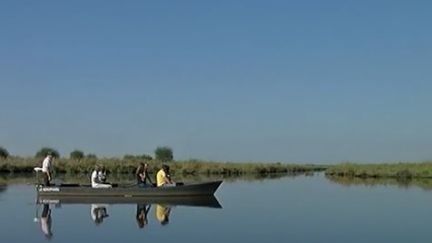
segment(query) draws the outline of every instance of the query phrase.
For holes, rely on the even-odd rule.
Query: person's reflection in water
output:
[[[41,229],[47,239],[51,239],[53,234],[52,233],[51,228],[52,224],[51,213],[51,209],[49,208],[49,204],[43,204],[43,210],[41,215],[40,220]]]
[[[170,207],[157,204],[156,207],[156,217],[158,221],[159,221],[161,225],[167,225],[169,222],[169,217],[171,209]]]
[[[105,218],[109,216],[107,213],[107,208],[106,210],[107,205],[101,204],[91,204],[91,217],[94,222],[96,225],[100,225],[103,221],[104,219]]]
[[[150,210],[151,206],[152,205],[141,204],[137,204],[136,220],[139,228],[143,228],[144,226],[148,224],[148,222],[147,215]]]

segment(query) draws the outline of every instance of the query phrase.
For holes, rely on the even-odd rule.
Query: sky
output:
[[[129,154],[151,154],[157,146],[168,146],[173,149],[175,159],[196,159],[228,161],[311,163],[424,161],[432,159],[432,115],[430,111],[432,83],[432,1],[411,1],[385,0],[379,1],[321,0],[289,1],[227,1],[116,1],[112,0],[36,1],[5,0],[0,2],[0,145],[14,155],[33,156],[42,146],[54,147],[66,158],[73,149],[108,157]]]

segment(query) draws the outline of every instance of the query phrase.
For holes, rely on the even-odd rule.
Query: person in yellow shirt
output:
[[[169,166],[165,165],[162,165],[162,169],[159,170],[156,176],[157,185],[158,187],[165,186],[175,186],[175,184],[171,179],[169,170]]]

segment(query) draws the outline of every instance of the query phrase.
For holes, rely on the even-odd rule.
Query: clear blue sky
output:
[[[151,154],[158,145],[172,146],[176,159],[192,158],[233,161],[270,161],[327,163],[344,161],[371,162],[432,159],[432,27],[432,1],[319,1],[107,1],[0,1],[0,144],[12,154],[32,155],[43,146],[52,146],[67,156],[74,148],[104,156],[121,156],[125,154]]]

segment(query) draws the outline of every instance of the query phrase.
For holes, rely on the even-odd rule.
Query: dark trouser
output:
[[[150,187],[151,186],[145,183],[146,182],[139,181],[137,183],[139,188],[140,187],[144,187],[142,188],[146,187]]]
[[[48,174],[47,173],[43,173],[43,178],[44,186],[50,186],[50,182],[48,178]]]
[[[142,182],[138,182],[137,185],[138,183],[138,187],[146,187],[146,184]]]

